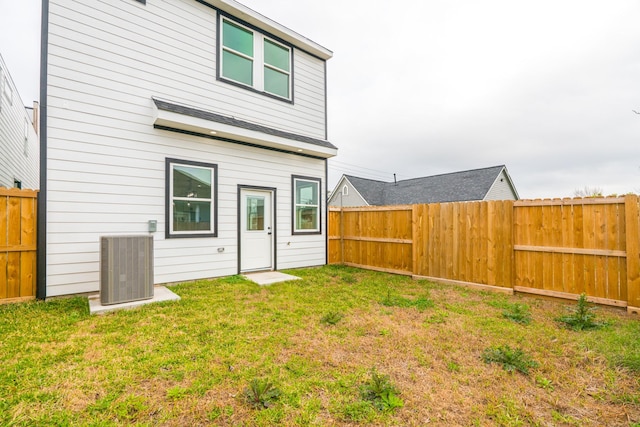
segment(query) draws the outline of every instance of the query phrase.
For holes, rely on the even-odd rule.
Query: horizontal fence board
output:
[[[519,286],[515,286],[513,291],[519,292],[564,299],[577,300],[581,295],[565,292],[558,292],[550,290],[523,287]],[[627,307],[627,302],[625,301],[589,296],[587,296],[587,300],[590,302],[606,305],[622,307]]]
[[[511,288],[501,287],[489,285],[485,285],[476,283],[445,279],[436,277],[425,276],[413,275],[413,278],[419,280],[426,280],[438,283],[458,285],[475,289],[482,290],[486,290],[513,295],[515,291]]]
[[[344,236],[346,237],[330,237],[330,240],[340,239],[344,240],[357,241],[362,241],[384,243],[395,243],[408,244],[412,244],[413,240],[409,239],[400,239],[388,238],[378,237],[380,238],[372,237]]]
[[[571,254],[594,255],[599,255],[617,257],[626,257],[626,252],[624,251],[601,249],[592,249],[578,248],[558,247],[537,246],[525,245],[515,245],[513,250],[520,251],[539,252],[550,253]]]
[[[527,206],[547,206],[570,205],[592,205],[615,204],[621,204],[625,203],[625,198],[621,197],[612,197],[608,198],[578,198],[556,199],[530,200],[519,200],[514,202],[514,207]]]
[[[389,273],[401,275],[406,275],[411,276],[413,272],[409,271],[403,270],[398,270],[386,268],[377,267],[368,265],[358,264],[349,262],[345,262],[344,265],[354,267],[360,268]]]

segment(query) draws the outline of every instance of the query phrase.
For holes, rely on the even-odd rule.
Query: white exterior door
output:
[[[273,269],[273,245],[274,239],[272,219],[273,192],[268,190],[241,189],[240,224],[241,251],[240,268],[241,272]]]

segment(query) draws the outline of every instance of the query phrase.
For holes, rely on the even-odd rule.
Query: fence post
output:
[[[420,241],[419,237],[420,233],[419,234],[420,226],[419,222],[418,214],[417,210],[419,205],[413,203],[412,208],[412,237],[411,235],[412,243],[412,275],[419,275],[418,263],[419,265],[418,254],[418,250]]]
[[[627,307],[628,313],[640,314],[640,214],[637,195],[625,195],[625,202],[626,239],[627,277],[627,299],[628,305]]]
[[[340,265],[344,265],[345,261],[344,244],[344,222],[343,207],[341,203],[340,210],[340,214],[339,218],[340,226],[340,248],[341,260]]]

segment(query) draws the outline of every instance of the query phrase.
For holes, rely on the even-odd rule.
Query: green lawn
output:
[[[262,287],[237,277],[176,285],[171,289],[182,297],[181,301],[154,304],[100,316],[89,316],[87,298],[71,298],[0,306],[0,425],[308,425],[520,425],[640,426],[640,321],[617,309],[599,308],[597,318],[608,323],[604,328],[576,332],[554,320],[565,313],[565,302],[483,292],[339,266],[287,271],[304,279]]]

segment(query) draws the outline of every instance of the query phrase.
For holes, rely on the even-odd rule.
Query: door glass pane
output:
[[[249,31],[245,29],[226,21],[223,21],[223,44],[224,46],[251,57],[253,57],[253,34]]]
[[[223,66],[222,72],[223,76],[248,85],[253,85],[253,62],[250,60],[227,51],[223,51]]]
[[[264,40],[264,57],[265,63],[278,68],[285,71],[290,71],[290,59],[289,50],[278,45],[268,40]]]
[[[212,173],[211,169],[204,168],[200,168],[178,165],[173,165],[173,197],[179,197],[198,198],[211,199],[212,190]]]
[[[251,196],[247,196],[246,226],[248,231],[263,231],[265,226],[264,211],[264,204],[265,200],[264,197]]]
[[[173,231],[211,231],[211,202],[176,200],[173,203]]]
[[[289,98],[289,75],[279,72],[265,66],[264,77],[264,83],[266,92],[281,96],[285,98]]]

